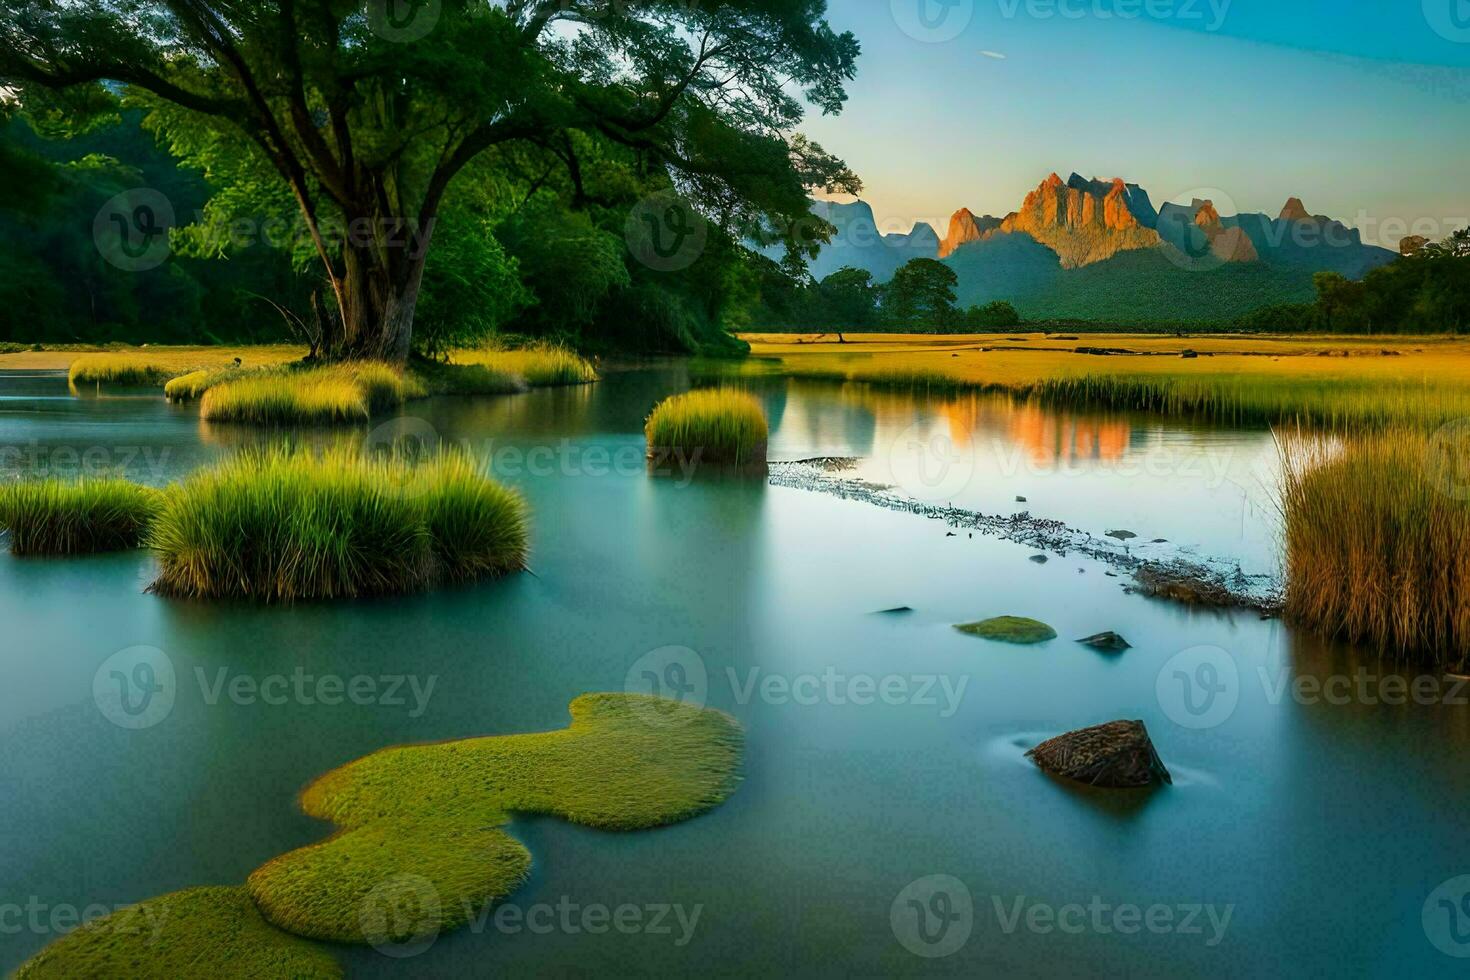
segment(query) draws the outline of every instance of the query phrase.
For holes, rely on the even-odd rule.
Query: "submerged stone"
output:
[[[1037,644],[1055,639],[1058,635],[1051,627],[1034,619],[1007,616],[994,618],[980,622],[956,625],[955,629],[965,634],[994,641],[1023,645]]]
[[[1131,644],[1119,634],[1109,631],[1078,640],[1078,642],[1096,649],[1114,652],[1120,652],[1131,648]]]
[[[1042,770],[1050,774],[1096,786],[1110,788],[1142,788],[1159,783],[1172,784],[1172,777],[1160,758],[1142,721],[1116,721],[1062,735],[1038,745],[1027,754]]]
[[[1043,554],[1039,554],[1031,557],[1029,560],[1034,563],[1043,565],[1049,563],[1049,557]]]
[[[906,606],[901,606],[877,611],[873,615],[891,616],[911,614],[915,611],[912,607]]]

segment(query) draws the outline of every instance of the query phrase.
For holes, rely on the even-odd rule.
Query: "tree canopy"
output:
[[[379,0],[364,5],[325,0],[0,0],[0,80],[24,106],[63,92],[79,107],[108,86],[122,86],[129,104],[146,108],[156,133],[239,193],[213,206],[221,215],[247,207],[267,212],[294,205],[302,226],[301,245],[321,267],[336,313],[321,324],[320,348],[330,356],[406,357],[435,228],[458,178],[487,153],[555,162],[581,205],[590,181],[583,155],[599,146],[616,147],[646,187],[660,185],[734,241],[753,230],[790,227],[806,215],[810,190],[854,191],[858,182],[842,163],[796,132],[808,105],[828,114],[842,110],[858,53],[857,41],[826,24],[826,0],[433,0],[403,9]]]

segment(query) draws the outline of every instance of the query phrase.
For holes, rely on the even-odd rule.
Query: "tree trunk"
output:
[[[342,304],[340,341],[324,353],[327,358],[335,360],[383,360],[395,363],[405,363],[412,349],[413,324],[433,222],[425,232],[410,235],[402,242],[377,242],[361,245],[346,243],[343,249],[343,266],[339,281]]]

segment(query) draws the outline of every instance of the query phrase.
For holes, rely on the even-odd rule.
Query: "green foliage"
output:
[[[934,332],[953,322],[956,313],[955,306],[958,277],[950,267],[938,261],[929,259],[915,259],[900,268],[883,292],[883,313],[885,322],[891,326],[916,332]]]
[[[0,484],[0,528],[9,531],[11,552],[17,555],[66,555],[127,550],[139,547],[160,505],[159,491],[120,479],[107,478],[75,480],[23,480]]]
[[[751,394],[728,388],[695,391],[669,398],[656,407],[646,422],[645,432],[650,458],[658,458],[674,453],[694,462],[725,463],[740,465],[764,463],[768,437],[768,425],[761,404]]]
[[[423,940],[463,924],[476,908],[517,888],[530,868],[530,853],[502,829],[512,813],[547,814],[603,830],[634,831],[680,822],[719,805],[736,790],[744,737],[737,721],[715,710],[633,694],[597,694],[578,697],[570,706],[572,725],[557,731],[400,746],[377,752],[323,775],[304,790],[300,800],[306,814],[336,824],[342,830],[329,840],[280,856],[249,876],[250,892],[268,919],[296,934],[351,943]],[[416,934],[393,933],[362,914],[366,904],[396,909],[389,899],[405,870],[428,880],[440,899]],[[382,903],[365,901],[390,890]]]
[[[619,231],[631,201],[673,187],[733,242],[749,227],[788,227],[805,215],[810,190],[856,191],[859,183],[844,164],[796,132],[808,105],[828,114],[842,110],[859,51],[855,38],[826,24],[826,0],[755,0],[739,3],[488,3],[470,0],[418,5],[406,25],[332,1],[90,4],[4,0],[0,22],[0,83],[27,107],[55,103],[57,91],[99,93],[101,81],[124,85],[128,104],[146,109],[149,127],[216,186],[217,193],[180,210],[201,219],[177,234],[183,252],[218,257],[235,249],[239,221],[259,229],[281,223],[293,205],[299,218],[280,247],[304,270],[309,247],[337,314],[288,317],[327,356],[405,358],[422,284],[434,335],[420,346],[432,352],[489,332],[524,303],[514,291],[493,292],[514,270],[483,234],[495,221],[459,183],[483,184],[483,162],[533,200],[553,181],[561,216],[533,206],[534,228],[511,219],[504,238],[538,301],[527,316],[540,337],[584,332],[609,293],[630,286]],[[718,327],[726,310],[697,286],[726,281],[718,267],[673,289]],[[426,266],[431,243],[455,242],[455,254],[431,273]],[[475,296],[495,299],[487,308],[455,309]],[[580,270],[572,283],[555,282],[552,271]],[[448,234],[439,239],[433,227],[447,215]]]
[[[344,446],[318,455],[286,447],[246,452],[169,488],[148,540],[161,566],[154,590],[173,597],[248,598],[267,602],[350,598],[416,592],[438,583],[506,574],[523,568],[527,551],[526,506],[519,495],[484,477],[467,454],[445,451],[417,465],[397,454],[369,456]]]
[[[1350,280],[1333,272],[1315,274],[1316,304],[1268,307],[1242,317],[1236,324],[1243,329],[1298,329],[1337,333],[1457,333],[1470,332],[1470,230],[1462,229],[1440,242],[1429,244],[1413,254],[1368,272],[1361,281]]]

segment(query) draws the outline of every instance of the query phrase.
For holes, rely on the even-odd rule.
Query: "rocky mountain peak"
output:
[[[1292,197],[1285,204],[1280,215],[1280,220],[1296,221],[1311,220],[1312,216],[1305,207],[1301,199],[1297,197]]]

